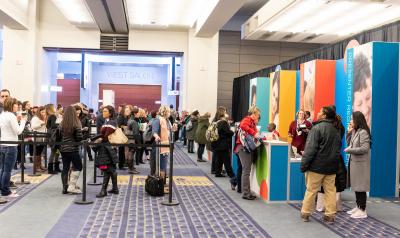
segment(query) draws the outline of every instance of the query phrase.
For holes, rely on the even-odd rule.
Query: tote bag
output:
[[[110,134],[108,137],[109,142],[113,144],[126,144],[128,142],[128,138],[126,136],[123,132],[121,128],[117,128],[114,132],[115,133]]]

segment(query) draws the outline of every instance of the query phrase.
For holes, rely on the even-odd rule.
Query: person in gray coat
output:
[[[188,140],[188,153],[194,153],[194,141],[196,138],[196,133],[198,125],[199,112],[196,109],[191,115],[189,121],[186,126],[186,136]]]
[[[347,144],[349,145],[344,151],[350,155],[349,165],[350,179],[350,185],[356,196],[357,207],[347,212],[353,218],[359,219],[362,218],[367,218],[366,207],[367,193],[370,189],[370,161],[371,133],[364,115],[359,111],[353,112],[352,119],[348,127]]]

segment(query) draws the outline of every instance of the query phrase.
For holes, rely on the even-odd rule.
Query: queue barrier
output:
[[[25,174],[24,172],[25,168],[24,164],[25,160],[25,145],[33,145],[34,153],[36,155],[36,146],[43,145],[52,147],[58,145],[64,145],[83,146],[83,153],[82,184],[82,195],[81,199],[76,199],[74,203],[84,205],[93,203],[93,201],[87,199],[87,191],[86,187],[87,175],[87,162],[86,149],[90,146],[128,146],[134,148],[149,147],[149,144],[124,143],[99,143],[89,142],[88,140],[84,140],[80,142],[69,142],[43,141],[37,141],[38,138],[45,138],[50,139],[50,133],[34,132],[25,132],[20,135],[21,140],[15,141],[0,141],[0,145],[6,144],[9,145],[21,145],[21,181],[17,184],[29,184],[29,182],[24,179]],[[170,206],[179,205],[179,201],[173,200],[173,162],[174,156],[173,154],[175,145],[173,141],[168,144],[152,144],[151,147],[169,147],[170,151],[170,157],[169,186],[169,194],[168,199],[161,202],[162,205]],[[40,176],[41,174],[36,173],[36,169],[34,165],[34,167],[32,176]],[[26,141],[24,140],[29,137],[32,137],[33,141]],[[128,136],[129,139],[133,139],[134,137]],[[44,161],[47,163],[47,160]],[[47,157],[47,151],[46,154]]]

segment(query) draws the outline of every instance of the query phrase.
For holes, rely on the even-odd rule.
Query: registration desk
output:
[[[283,202],[291,200],[302,200],[304,195],[305,187],[304,178],[304,174],[300,172],[300,159],[289,159],[289,145],[287,142],[279,141],[266,141],[258,150],[258,154],[256,162],[252,166],[250,177],[251,191],[262,199],[267,202]]]

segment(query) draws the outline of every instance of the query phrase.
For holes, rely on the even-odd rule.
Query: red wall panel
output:
[[[64,106],[68,106],[75,103],[80,102],[80,80],[72,79],[57,79],[57,85],[62,87],[62,92],[57,92],[57,104],[60,104]]]

